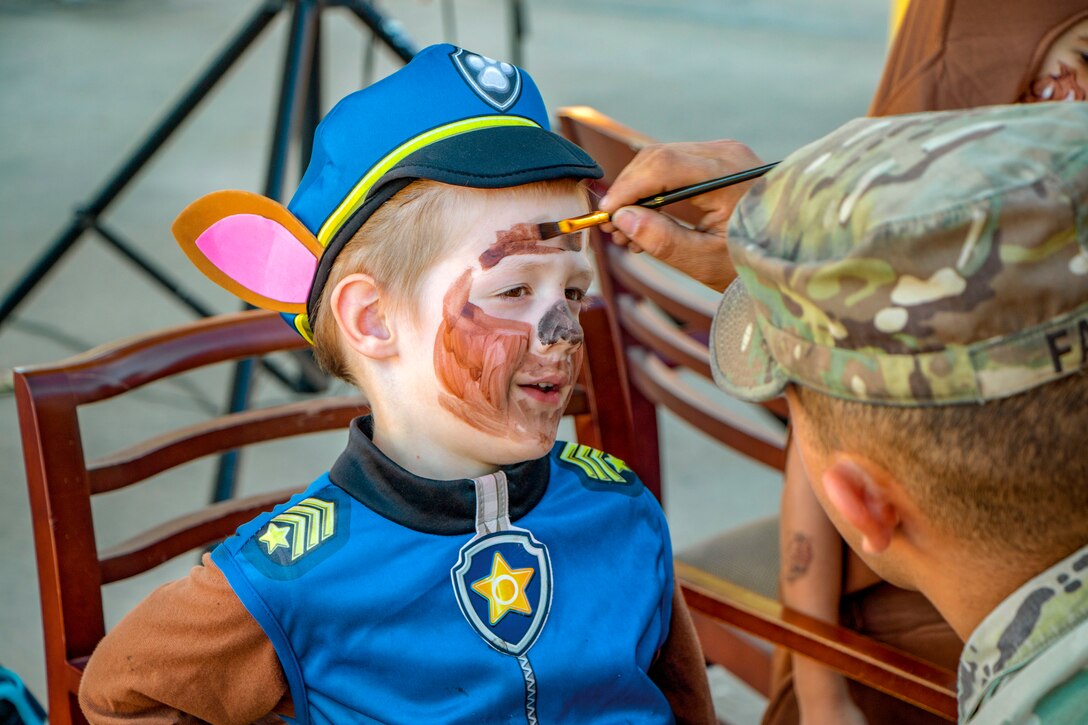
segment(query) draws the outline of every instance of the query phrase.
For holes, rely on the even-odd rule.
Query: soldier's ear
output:
[[[183,251],[198,268],[223,288],[254,306],[289,314],[304,315],[308,296],[322,247],[312,233],[284,206],[268,198],[245,191],[228,190],[213,192],[193,202],[179,215],[172,226],[172,232]]]
[[[867,461],[843,454],[837,454],[831,464],[823,473],[822,482],[829,504],[835,508],[843,520],[859,533],[863,552],[870,554],[881,554],[888,548],[901,521],[898,499],[895,488],[884,474]]]

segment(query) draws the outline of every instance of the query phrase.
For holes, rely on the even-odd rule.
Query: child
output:
[[[175,222],[175,235],[193,261],[213,279],[253,304],[281,311],[314,345],[315,356],[328,370],[359,385],[373,413],[352,423],[346,451],[303,493],[243,526],[185,579],[156,590],[104,639],[87,665],[79,700],[91,722],[250,722],[277,714],[302,722],[629,722],[710,721],[713,717],[702,657],[673,578],[669,536],[661,509],[621,460],[556,439],[556,428],[579,371],[582,337],[577,315],[592,274],[581,234],[541,241],[520,233],[526,225],[582,214],[588,207],[579,179],[598,177],[601,170],[581,150],[549,132],[543,102],[526,72],[450,45],[428,47],[401,71],[342,100],[317,129],[312,162],[288,208],[245,192],[217,192],[194,203]]]

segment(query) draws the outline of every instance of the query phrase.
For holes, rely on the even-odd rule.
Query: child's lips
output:
[[[530,399],[544,404],[555,405],[561,403],[565,392],[569,386],[569,379],[561,376],[553,376],[516,383],[520,390]]]

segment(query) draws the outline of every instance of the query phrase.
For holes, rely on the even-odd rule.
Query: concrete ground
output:
[[[529,19],[523,59],[551,106],[587,104],[661,140],[741,138],[766,159],[776,159],[865,111],[887,48],[888,4],[866,0],[685,0],[541,0],[525,2]],[[256,5],[258,0],[90,0],[84,1],[0,0],[0,293],[5,294],[71,219],[74,209],[89,200]],[[0,329],[0,598],[0,663],[18,672],[39,696],[45,689],[36,574],[15,403],[4,378],[13,366],[54,360],[125,335],[188,321],[192,314],[97,239],[87,234]],[[169,223],[187,202],[214,188],[262,189],[286,26],[281,17],[102,218],[217,311],[235,310],[238,305],[184,261],[169,234]],[[779,483],[771,471],[720,452],[700,435],[666,420],[667,506],[676,548],[777,510]],[[125,407],[90,411],[87,446],[93,453],[111,450],[148,432],[199,419],[225,401],[227,373],[215,370],[174,385],[142,391]],[[493,57],[510,57],[508,4],[502,0],[381,2],[418,45],[448,40]],[[159,479],[149,493],[138,497],[112,494],[95,506],[100,547],[125,538],[133,523],[150,524],[208,496],[210,463]],[[339,451],[338,434],[290,451],[245,459],[241,487],[246,492],[307,481]],[[361,83],[367,37],[352,15],[333,9],[325,17],[326,101],[335,100]],[[108,619],[113,623],[155,583],[184,574],[190,559],[107,589]],[[715,674],[720,709],[736,722],[757,722],[760,703]],[[269,380],[257,391],[262,402],[292,397]],[[375,55],[378,76],[397,67],[389,53],[380,48]]]

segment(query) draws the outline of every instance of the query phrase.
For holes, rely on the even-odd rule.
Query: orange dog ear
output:
[[[283,313],[303,314],[318,261],[323,249],[313,234],[283,205],[260,195],[245,191],[225,190],[205,195],[188,206],[174,221],[172,232],[185,254],[204,274],[228,291],[254,306]]]

